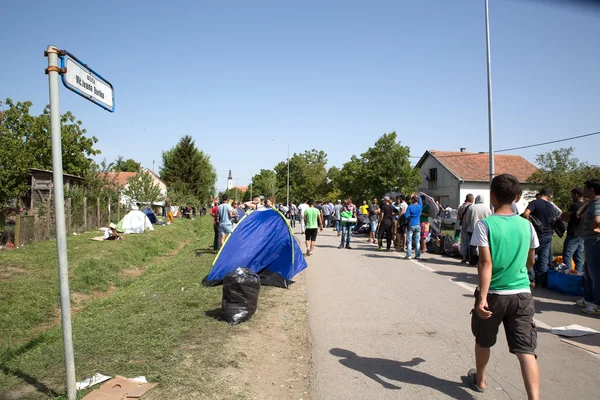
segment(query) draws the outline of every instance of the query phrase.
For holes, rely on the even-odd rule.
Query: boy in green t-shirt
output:
[[[495,344],[499,326],[503,322],[510,353],[517,354],[529,400],[540,398],[540,383],[539,370],[535,353],[537,341],[537,334],[533,318],[535,310],[528,277],[528,271],[535,263],[535,250],[540,244],[533,227],[529,221],[514,214],[510,207],[520,190],[519,180],[512,175],[502,174],[492,179],[490,194],[495,213],[476,224],[470,244],[479,248],[479,263],[478,268],[479,286],[475,293],[475,306],[472,312],[472,331],[476,339],[475,354],[477,368],[469,371],[468,380],[474,391],[483,392],[486,388],[485,374],[490,355],[490,348]]]
[[[314,207],[314,200],[310,199],[308,202],[309,208],[305,210],[304,215],[306,229],[305,230],[306,247],[307,247],[306,255],[312,255],[316,240],[319,229],[322,231],[323,229],[323,225],[322,214],[318,209]]]

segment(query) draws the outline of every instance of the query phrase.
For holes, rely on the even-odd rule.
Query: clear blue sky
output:
[[[248,184],[251,174],[262,168],[271,168],[286,157],[286,145],[270,141],[273,137],[290,142],[292,153],[314,148],[326,151],[330,165],[341,165],[353,155],[365,151],[381,134],[395,130],[416,157],[428,149],[487,151],[487,115],[483,0],[447,1],[238,1],[226,2],[188,1],[159,2],[137,1],[109,1],[95,2],[63,1],[28,1],[8,2],[2,7],[3,55],[0,65],[0,97],[33,101],[36,113],[48,102],[48,87],[43,52],[49,43],[72,52],[111,81],[115,88],[116,111],[113,115],[61,87],[61,112],[71,110],[82,121],[90,134],[98,137],[102,157],[113,160],[119,155],[138,160],[147,168],[186,133],[194,137],[198,146],[210,155],[219,175],[217,189],[224,189],[228,170],[232,168],[236,186]],[[571,8],[539,1],[490,0],[495,140],[498,149],[573,136],[600,130],[600,10],[596,8]],[[579,159],[597,163],[600,135],[585,139],[518,152],[532,161],[537,153],[564,146],[574,146]]]

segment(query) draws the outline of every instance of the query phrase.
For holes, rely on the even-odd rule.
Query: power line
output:
[[[577,136],[550,141],[517,147],[499,150],[496,150],[495,153],[505,152],[530,148],[537,147],[545,145],[558,143],[592,136],[600,134],[600,131],[594,132]],[[411,156],[409,158],[419,159],[423,156]],[[487,154],[490,152],[478,152],[478,154]],[[474,154],[472,153],[467,153],[466,156]]]
[[[535,144],[506,149],[495,151],[498,152],[504,152],[508,151],[524,149],[529,148],[541,146],[549,144],[559,143],[561,142],[587,137],[600,134],[600,131],[596,132],[595,132],[582,135],[576,136],[569,138],[562,139],[551,141]]]

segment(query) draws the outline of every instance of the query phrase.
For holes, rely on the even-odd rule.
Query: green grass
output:
[[[71,292],[92,293],[93,297],[73,318],[76,369],[78,381],[97,372],[113,376],[117,374],[130,377],[145,375],[149,381],[161,383],[153,392],[172,391],[185,385],[185,390],[207,392],[217,390],[218,383],[208,371],[235,364],[235,357],[223,348],[232,328],[204,314],[220,305],[221,288],[201,288],[201,280],[209,270],[214,254],[208,249],[212,241],[211,218],[193,220],[179,220],[170,227],[156,227],[156,231],[143,235],[130,235],[120,242],[96,242],[87,240],[92,234],[70,237],[68,242],[71,280]],[[0,268],[10,266],[25,270],[0,281],[0,396],[23,387],[25,382],[36,385],[38,389],[24,392],[21,398],[34,399],[64,396],[64,372],[61,329],[57,324],[44,331],[38,329],[55,321],[58,302],[56,259],[54,242],[32,244],[22,250],[0,253]],[[147,266],[146,271],[138,277],[123,275],[121,270]],[[100,293],[110,288],[112,293],[108,298]],[[176,254],[171,254],[184,243],[188,243]],[[188,362],[191,354],[195,363]]]

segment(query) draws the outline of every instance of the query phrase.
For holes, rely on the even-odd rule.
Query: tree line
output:
[[[0,101],[0,205],[4,205],[11,200],[18,198],[28,191],[27,176],[31,168],[52,170],[52,153],[49,105],[45,107],[40,115],[31,115],[32,101],[15,102],[8,97],[4,102]],[[61,138],[64,173],[83,177],[84,181],[82,187],[73,190],[85,191],[90,197],[100,197],[105,198],[116,195],[120,189],[110,177],[110,172],[138,172],[128,179],[128,187],[122,194],[141,202],[162,201],[160,189],[155,185],[150,175],[142,173],[141,163],[120,156],[113,162],[94,162],[92,157],[100,155],[100,150],[95,147],[98,142],[98,137],[88,135],[81,122],[70,111],[61,115]],[[216,173],[208,155],[197,148],[191,137],[185,135],[176,146],[163,152],[160,176],[169,189],[169,199],[172,203],[198,205],[207,203],[215,194]]]
[[[410,192],[415,191],[421,183],[420,173],[409,164],[410,149],[399,142],[396,132],[383,134],[372,146],[359,155],[354,155],[340,167],[334,166],[327,168],[327,155],[324,151],[314,149],[292,154],[289,161],[289,191],[290,201],[298,203],[310,199],[334,201],[351,197],[356,201],[370,199],[371,195],[382,196],[389,191]],[[280,162],[271,169],[262,169],[251,179],[252,196],[275,197],[277,202],[285,202],[287,195],[287,176],[288,170],[287,159]],[[250,189],[242,195],[244,201],[250,200]],[[235,199],[235,189],[226,192]]]
[[[298,203],[309,198],[332,201],[352,197],[356,202],[393,191],[407,193],[416,191],[421,183],[420,172],[411,166],[409,159],[410,149],[400,143],[395,131],[383,135],[370,147],[360,154],[354,155],[340,167],[335,166],[327,167],[327,153],[315,149],[293,154],[290,159],[290,200]],[[7,99],[0,103],[0,205],[27,192],[27,174],[31,168],[52,170],[52,159],[49,106],[45,107],[40,115],[31,115],[32,102],[17,102]],[[113,162],[94,162],[92,158],[101,152],[96,147],[99,138],[88,135],[81,121],[69,111],[61,115],[63,172],[85,178],[82,189],[92,196],[111,196],[119,189],[107,177],[107,172],[142,172],[141,163],[120,156]],[[183,136],[176,146],[162,152],[162,166],[158,173],[169,189],[168,197],[172,204],[203,205],[215,197],[216,172],[209,155],[197,148],[191,136]],[[567,209],[571,201],[570,191],[575,187],[581,187],[586,179],[600,178],[600,167],[579,161],[575,156],[573,148],[561,148],[537,155],[535,162],[539,169],[529,180],[543,186],[553,188],[554,201],[560,208]],[[252,194],[276,198],[279,203],[286,200],[287,161],[283,160],[271,169],[262,169],[251,179]],[[148,174],[139,174],[128,180],[128,190],[123,194],[142,202],[162,201],[159,191]],[[250,200],[250,189],[243,194],[242,200]],[[234,189],[228,194],[235,199],[236,194]]]

